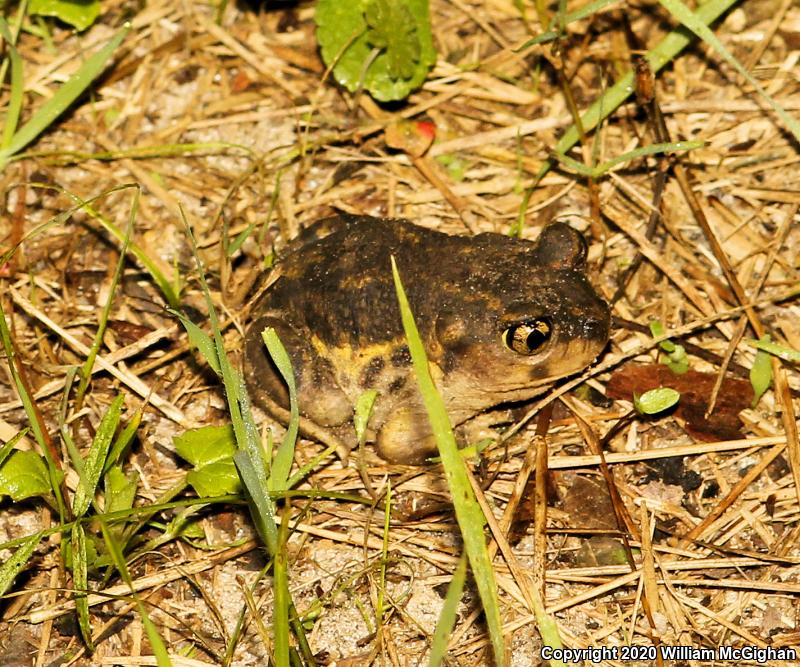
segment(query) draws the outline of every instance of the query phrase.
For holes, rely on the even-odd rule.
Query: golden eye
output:
[[[544,319],[534,319],[510,327],[505,330],[502,335],[502,339],[507,348],[521,355],[531,355],[537,353],[543,348],[550,338],[552,330],[550,323]]]

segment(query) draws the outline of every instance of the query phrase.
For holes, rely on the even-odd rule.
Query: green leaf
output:
[[[800,362],[800,352],[790,347],[770,342],[768,335],[761,339],[757,341],[753,340],[746,340],[747,344],[758,349],[778,357],[790,363],[796,363]]]
[[[649,325],[652,337],[657,338],[661,336],[665,335],[666,332],[663,324],[658,320],[650,320]]]
[[[4,595],[12,585],[15,578],[29,560],[45,533],[41,532],[26,537],[20,546],[12,555],[0,565],[0,596]]]
[[[83,462],[83,469],[73,502],[73,513],[76,518],[82,517],[88,509],[105,466],[106,460],[116,429],[119,424],[124,395],[119,394],[109,407],[101,420],[89,451]]]
[[[54,17],[74,27],[79,31],[83,31],[92,25],[100,14],[100,0],[31,0],[27,11],[33,15]]]
[[[458,450],[443,399],[437,390],[430,373],[427,356],[405,293],[395,261],[392,256],[392,271],[403,325],[416,377],[443,465],[447,484],[452,497],[456,516],[464,546],[483,607],[495,659],[497,665],[505,665],[505,650],[494,569],[488,553],[484,531],[485,518],[476,499],[465,468],[465,463]]]
[[[431,66],[435,63],[436,56],[431,33],[428,0],[364,0],[352,2],[337,0],[320,0],[317,4],[315,19],[317,26],[317,36],[323,59],[328,66],[333,66],[333,74],[338,82],[352,92],[363,86],[372,96],[381,101],[402,100],[423,83]]]
[[[140,406],[136,411],[114,442],[108,454],[104,472],[108,472],[110,468],[117,463],[132,441],[140,425],[143,414],[143,406]]]
[[[156,660],[157,667],[171,667],[171,662],[168,651],[154,624],[147,613],[147,609],[136,592],[131,594],[136,603],[140,617]],[[123,580],[131,590],[135,592],[135,587],[119,543],[114,538],[105,522],[100,517],[100,527],[102,531],[106,548]]]
[[[233,493],[238,493],[241,489],[241,483],[234,464],[233,457],[236,451],[236,443],[233,429],[231,425],[210,426],[188,431],[173,439],[177,454],[191,463],[195,467],[187,476],[187,481],[195,490],[200,497],[208,497]]]
[[[131,509],[136,496],[139,476],[137,472],[132,473],[130,476],[126,476],[120,467],[115,465],[106,472],[104,479],[104,512],[107,513]]]
[[[635,149],[595,166],[590,167],[562,153],[553,153],[553,158],[583,175],[597,180],[619,164],[655,154],[662,154],[693,150],[704,147],[707,143],[703,141],[683,141],[677,142],[652,144]]]
[[[235,438],[232,426],[229,424],[220,426],[210,426],[189,430],[180,435],[173,438],[176,453],[195,467],[199,467],[232,457],[236,450]]]
[[[172,311],[180,320],[187,332],[189,339],[191,345],[195,347],[203,358],[217,375],[222,375],[219,359],[215,342],[209,335],[187,317],[183,314],[177,311]]]
[[[689,367],[688,357],[684,347],[669,340],[664,340],[659,343],[659,347],[666,354],[660,355],[660,361],[666,365],[674,374],[683,374],[687,372]],[[657,320],[652,320],[649,324],[651,334],[655,339],[666,334],[663,324]]]
[[[466,557],[462,554],[449,585],[443,607],[440,614],[431,644],[429,667],[439,667],[445,656],[451,633],[456,621],[458,604],[462,594],[466,578]]]
[[[24,91],[23,62],[15,46],[7,23],[4,18],[0,17],[0,34],[4,39],[11,66],[11,92],[8,105],[8,109],[3,124],[2,147],[6,148],[10,143],[17,126],[23,101]]]
[[[195,490],[199,497],[211,497],[221,495],[240,493],[241,484],[232,456],[228,459],[209,464],[188,473],[187,481]]]
[[[666,365],[672,372],[679,375],[687,372],[689,367],[689,361],[685,349],[682,345],[670,343],[672,350],[663,356],[666,358]]]
[[[367,428],[378,393],[375,389],[364,391],[358,398],[356,403],[354,415],[354,426],[356,433],[358,442],[361,443],[365,442]]]
[[[94,651],[87,593],[88,589],[88,562],[86,538],[83,526],[80,522],[75,522],[72,526],[71,536],[72,550],[72,570],[74,591],[75,595],[74,599],[76,607],[81,635],[89,651]]]
[[[758,341],[747,341],[757,343],[759,348],[756,353],[749,375],[752,388],[754,392],[754,397],[751,407],[755,407],[760,399],[767,390],[772,382],[773,370],[770,351],[763,348],[762,345],[779,347],[770,342],[770,335],[765,335]]]
[[[268,327],[262,333],[262,337],[274,364],[280,373],[288,388],[290,405],[290,418],[284,438],[273,459],[269,480],[269,491],[281,491],[286,489],[286,485],[294,458],[294,452],[299,425],[299,413],[295,380],[289,356],[279,338],[275,329]]]
[[[634,395],[634,406],[639,413],[646,415],[653,415],[668,409],[677,403],[680,398],[680,393],[672,388],[666,387],[661,387],[646,392],[640,395]]]
[[[0,467],[0,496],[7,495],[17,502],[27,498],[38,496],[45,496],[51,491],[48,470],[41,456],[32,451],[25,451],[15,450]]]
[[[389,74],[396,79],[410,79],[413,75],[420,58],[421,49],[415,20],[408,7],[401,0],[370,0],[364,11],[364,17],[368,26],[366,38],[370,46],[385,50]]]

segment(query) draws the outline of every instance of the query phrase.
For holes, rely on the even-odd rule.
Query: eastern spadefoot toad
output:
[[[431,370],[454,426],[499,403],[531,399],[560,377],[580,371],[593,361],[608,341],[610,309],[589,284],[585,274],[586,243],[581,235],[563,222],[545,227],[535,243],[489,232],[471,237],[449,235],[414,225],[407,220],[341,215],[310,225],[289,247],[270,278],[272,283],[255,305],[245,340],[244,363],[246,381],[253,400],[269,411],[270,404],[288,406],[288,391],[270,361],[260,335],[264,327],[274,327],[292,359],[301,413],[321,426],[340,429],[351,422],[356,398],[368,388],[380,392],[368,427],[380,455],[390,462],[419,463],[436,452],[425,409],[421,401],[403,331],[390,268],[390,256],[394,256],[429,358]]]

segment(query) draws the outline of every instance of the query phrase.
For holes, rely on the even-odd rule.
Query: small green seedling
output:
[[[675,343],[669,340],[665,340],[658,345],[664,354],[660,355],[660,361],[666,365],[674,373],[679,375],[687,372],[689,366],[686,352],[683,346]],[[649,325],[653,337],[659,337],[665,335],[665,330],[662,323],[657,320],[652,320]]]

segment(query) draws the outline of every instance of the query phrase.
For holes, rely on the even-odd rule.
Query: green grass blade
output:
[[[758,349],[778,357],[790,363],[800,363],[800,351],[787,346],[774,343],[767,338],[759,340],[746,340],[747,344]]]
[[[505,664],[505,652],[496,581],[484,534],[485,519],[475,497],[465,468],[465,464],[459,452],[443,400],[436,388],[429,370],[427,356],[405,293],[395,261],[392,256],[392,270],[403,326],[418,384],[438,448],[466,552],[483,606],[496,664],[500,666]]]
[[[122,29],[103,47],[87,59],[77,72],[65,83],[56,92],[53,96],[37,110],[26,124],[15,133],[10,143],[0,153],[0,165],[4,165],[8,158],[20,151],[53,123],[89,86],[94,80],[106,67],[114,51],[118,48],[130,29],[128,25]]]
[[[617,4],[620,0],[595,0],[574,11],[564,14],[562,19],[560,28],[563,30],[568,24],[585,18],[592,15],[613,4]],[[547,31],[527,41],[520,47],[514,50],[517,52],[523,51],[532,46],[555,40],[560,35],[552,28],[556,21],[551,21]]]
[[[0,467],[3,463],[12,452],[17,443],[29,432],[29,428],[24,428],[24,429],[13,436],[13,437],[0,447]]]
[[[144,604],[136,593],[130,593],[136,602],[138,611],[150,642],[158,667],[173,667],[168,652],[164,643],[155,626],[150,619]],[[113,533],[101,517],[100,524],[105,544],[112,559],[124,582],[134,591],[134,583],[119,545]]]
[[[706,145],[705,141],[683,141],[681,142],[659,143],[640,147],[611,159],[594,167],[588,167],[584,164],[566,155],[556,153],[552,156],[560,162],[589,178],[598,179],[618,165],[644,157],[656,154],[694,150]]]
[[[451,632],[455,624],[458,605],[462,595],[466,577],[466,556],[462,554],[449,585],[442,610],[436,627],[431,645],[429,667],[439,667],[446,655]]]
[[[288,510],[283,517],[279,533],[279,547],[274,557],[273,565],[274,581],[273,635],[275,665],[278,667],[289,667],[290,663],[289,650],[289,623],[288,566],[287,550],[286,546],[288,538]]]
[[[281,491],[285,490],[294,457],[294,452],[299,426],[299,412],[295,379],[290,359],[276,332],[273,328],[269,327],[262,332],[263,340],[274,363],[287,385],[289,393],[290,407],[290,420],[282,443],[278,449],[271,464],[271,472],[269,480],[269,487],[271,491]]]
[[[101,347],[113,304],[117,288],[122,277],[131,236],[133,230],[138,209],[140,189],[136,188],[134,192],[134,196],[129,215],[129,224],[120,251],[119,257],[111,283],[109,287],[107,300],[102,311],[96,332],[86,360],[81,370],[81,376],[75,396],[75,412],[79,411],[82,405],[85,392],[91,379],[95,361]]]
[[[43,531],[24,538],[21,544],[12,555],[0,565],[0,598],[9,590],[15,578],[27,563],[44,535]]]
[[[18,123],[22,105],[24,92],[23,62],[16,48],[8,25],[4,18],[0,16],[0,33],[5,41],[11,67],[11,87],[7,113],[4,122],[1,149],[6,149],[10,144]]]
[[[215,343],[213,339],[201,328],[193,322],[181,312],[170,308],[170,312],[179,318],[187,333],[190,344],[199,352],[201,357],[208,363],[211,368],[219,377],[223,374],[220,365]]]
[[[73,503],[73,513],[76,518],[82,517],[89,508],[104,468],[106,460],[116,429],[119,424],[124,395],[120,394],[114,400],[101,420],[89,451],[83,463],[83,469]]]
[[[634,72],[629,71],[586,111],[581,118],[584,132],[588,132],[616,110],[634,91]],[[656,47],[647,53],[646,58],[654,74],[675,58],[693,39],[683,28],[669,32]],[[736,3],[737,0],[710,0],[698,8],[694,15],[695,19],[702,25],[710,24]],[[554,149],[558,153],[565,153],[579,141],[579,132],[573,124],[561,138]]]
[[[72,556],[72,566],[73,584],[75,596],[75,602],[80,632],[85,644],[90,651],[94,651],[88,604],[88,571],[86,538],[83,526],[80,522],[75,522],[72,526],[71,534]]]
[[[56,500],[60,519],[64,521],[67,515],[67,508],[61,490],[62,471],[58,467],[56,462],[48,445],[48,439],[39,418],[38,411],[35,405],[33,396],[29,393],[16,367],[16,352],[1,298],[0,300],[0,337],[5,353],[10,375],[13,381],[35,439],[47,463],[48,474],[50,485]],[[3,262],[12,255],[16,247],[9,251],[4,256]]]
[[[265,543],[270,555],[274,555],[278,546],[278,528],[275,520],[276,512],[268,489],[269,465],[265,459],[257,428],[253,420],[245,386],[242,377],[231,364],[226,353],[219,320],[205,276],[205,268],[200,258],[196,240],[184,218],[184,224],[198,268],[199,280],[209,314],[209,320],[213,335],[213,350],[207,351],[217,358],[217,366],[222,379],[238,450],[233,459],[242,477],[242,481],[252,502],[251,507],[256,527]]]
[[[109,452],[103,472],[105,474],[113,466],[117,463],[133,439],[137,432],[143,416],[143,410],[144,406],[140,405],[123,429],[112,445]]]
[[[128,249],[142,266],[146,269],[162,292],[169,305],[173,308],[180,308],[180,298],[169,279],[163,274],[156,264],[141,247],[131,241],[128,245]],[[90,205],[96,198],[85,201],[67,191],[62,191],[74,201],[78,203],[78,207],[100,223],[102,227],[121,243],[124,243],[126,236],[117,226]],[[140,187],[136,185],[128,184],[113,189],[112,191],[132,187]]]
[[[783,121],[796,140],[800,142],[800,123],[795,119],[763,89],[744,67],[731,55],[720,41],[704,22],[699,19],[681,0],[659,0],[660,4],[670,12],[674,17],[712,48],[739,72],[758,93],[772,108]]]

